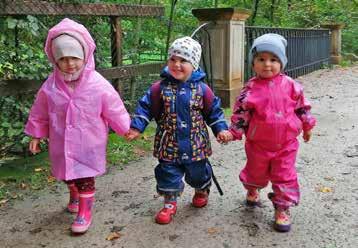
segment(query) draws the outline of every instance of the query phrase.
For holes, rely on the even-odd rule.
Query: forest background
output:
[[[97,3],[138,4],[164,6],[165,10],[164,16],[153,18],[121,18],[122,32],[122,48],[123,64],[140,64],[155,61],[165,61],[168,43],[181,36],[191,35],[198,26],[198,21],[192,14],[192,9],[199,8],[218,8],[229,7],[247,9],[251,11],[251,15],[246,24],[250,26],[319,29],[322,24],[335,23],[341,23],[345,25],[342,31],[342,44],[343,66],[351,63],[349,58],[357,58],[358,52],[358,0],[353,0],[55,0],[47,2],[66,3]],[[44,52],[43,46],[49,29],[64,17],[58,16],[34,16],[28,15],[19,17],[0,16],[0,80],[19,79],[27,79],[44,80],[51,71],[51,67]],[[19,172],[12,167],[18,165],[11,159],[11,166],[7,161],[15,155],[19,155],[28,159],[27,145],[30,138],[24,135],[23,130],[31,105],[34,99],[34,94],[24,94],[13,96],[0,96],[0,200],[4,201],[10,197],[6,187],[10,178],[21,185],[26,185],[18,178]],[[70,16],[85,25],[90,31],[97,44],[95,56],[97,68],[111,68],[111,42],[109,18],[93,16]],[[113,164],[124,163],[131,159],[134,147],[112,136],[110,140],[108,158]],[[132,110],[135,105],[135,101],[158,75],[151,77],[140,77],[136,79],[139,83],[135,95],[125,88],[121,94],[128,109]],[[48,169],[38,168],[38,161],[32,166],[28,160],[19,164],[28,164],[25,174],[32,174],[34,167],[40,171]],[[145,139],[144,142],[139,141],[139,147],[150,149]],[[42,180],[31,177],[34,185]],[[48,180],[48,172],[39,176]],[[42,161],[46,154],[38,156]],[[46,151],[46,142],[42,145]],[[16,174],[15,179],[11,176]]]

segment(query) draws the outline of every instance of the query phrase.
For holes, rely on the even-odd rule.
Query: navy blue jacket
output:
[[[205,77],[205,73],[199,69],[192,73],[191,77],[185,82],[178,81],[170,75],[166,66],[161,74],[162,80],[154,83],[146,93],[139,101],[131,123],[131,127],[143,132],[146,127],[152,118],[155,118],[157,125],[153,155],[161,160],[168,161],[179,161],[183,163],[189,163],[193,161],[197,161],[208,158],[212,153],[209,135],[206,125],[210,126],[215,136],[222,130],[227,130],[228,128],[224,115],[220,105],[220,100],[203,81]]]

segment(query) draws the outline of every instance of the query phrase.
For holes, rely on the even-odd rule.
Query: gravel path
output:
[[[306,95],[314,106],[312,111],[319,121],[310,144],[302,142],[297,163],[302,194],[301,205],[292,209],[293,227],[290,233],[277,233],[272,230],[273,209],[269,200],[265,197],[270,188],[262,191],[263,207],[254,209],[244,206],[245,193],[237,175],[245,162],[245,158],[242,141],[224,145],[213,142],[214,154],[211,159],[217,177],[224,191],[224,196],[220,196],[213,186],[209,205],[202,209],[196,209],[190,206],[192,191],[188,186],[178,203],[179,207],[174,220],[170,225],[158,225],[154,223],[153,216],[162,205],[161,200],[155,193],[155,180],[152,172],[157,160],[149,156],[140,161],[131,163],[123,170],[112,169],[104,176],[98,178],[94,222],[91,228],[85,235],[71,236],[69,228],[73,216],[64,211],[67,198],[67,190],[62,184],[52,189],[46,190],[9,206],[0,208],[0,247],[158,247],[261,247],[354,248],[358,247],[358,75],[358,66],[345,69],[340,68],[320,70],[300,78],[304,85]],[[111,241],[105,240],[111,232],[117,232],[120,237]]]

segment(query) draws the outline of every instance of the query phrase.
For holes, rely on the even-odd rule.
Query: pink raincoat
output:
[[[49,138],[49,152],[52,174],[59,180],[69,180],[81,178],[98,176],[105,172],[106,158],[106,149],[109,126],[119,135],[123,135],[129,130],[130,118],[118,94],[108,81],[95,71],[94,57],[95,43],[87,30],[84,26],[66,18],[49,30],[45,47],[45,51],[54,68],[53,72],[41,87],[31,110],[25,129],[25,133],[36,138]],[[84,68],[73,92],[69,89],[64,78],[56,64],[51,49],[51,41],[62,33],[69,34],[77,38],[84,48],[85,55]]]
[[[302,130],[308,131],[314,127],[316,122],[315,118],[311,115],[310,110],[311,106],[304,96],[302,86],[286,75],[280,74],[270,79],[264,79],[254,78],[249,81],[242,91],[235,104],[234,110],[231,120],[231,125],[230,130],[236,139],[242,139],[242,135],[245,134],[246,138],[245,148],[247,157],[247,162],[245,167],[240,174],[240,179],[244,184],[247,189],[254,188],[263,188],[271,181],[274,194],[272,201],[277,206],[284,208],[298,204],[299,200],[299,188],[295,166],[296,157],[299,145],[297,139]]]

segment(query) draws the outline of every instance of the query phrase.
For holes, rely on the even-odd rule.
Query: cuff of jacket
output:
[[[133,119],[131,122],[130,127],[131,128],[138,130],[141,133],[143,133],[147,125],[148,125],[147,122],[143,122],[143,121],[137,119]]]
[[[209,125],[211,128],[215,136],[216,137],[218,133],[224,130],[228,130],[228,126],[226,122],[226,120],[221,120],[219,121],[214,124]]]
[[[303,126],[302,127],[303,131],[308,131],[312,129],[313,129],[313,128],[316,124],[316,119],[312,116],[308,117],[307,118],[303,123]]]
[[[25,128],[24,132],[29,136],[33,137],[34,138],[39,138],[39,139],[43,138],[47,138],[49,136],[48,129],[49,128],[32,128],[26,127],[28,128]]]
[[[243,132],[242,130],[238,130],[231,127],[230,126],[229,130],[233,136],[234,138],[234,140],[242,140]]]

